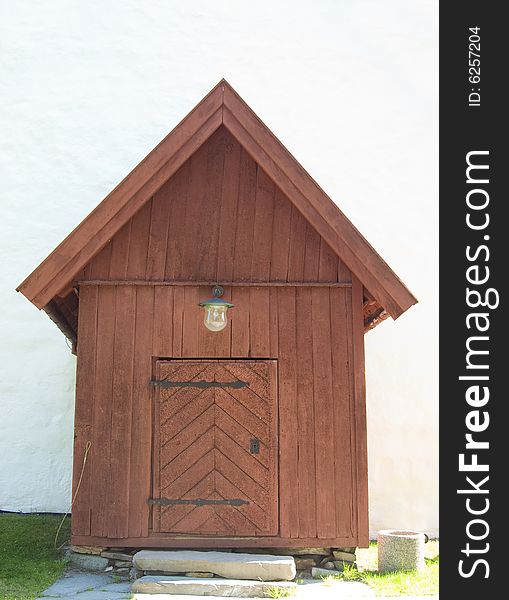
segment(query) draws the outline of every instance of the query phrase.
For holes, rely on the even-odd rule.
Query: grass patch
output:
[[[273,586],[266,589],[266,593],[267,593],[269,598],[276,599],[283,598],[287,598],[295,595],[295,590],[290,588],[284,588],[280,586]]]
[[[54,535],[62,517],[51,515],[32,515],[0,514],[0,599],[5,600],[34,600],[63,573],[65,566],[62,553],[54,550]],[[70,519],[67,518],[61,530],[59,540],[69,539],[70,531]]]
[[[327,584],[332,584],[334,580],[353,581],[360,581],[370,586],[378,596],[425,595],[438,594],[439,586],[439,542],[434,540],[425,545],[425,557],[426,565],[423,571],[403,571],[380,574],[377,569],[377,542],[371,542],[369,549],[357,549],[357,560],[358,570],[347,566],[343,573],[338,573],[326,578]]]
[[[438,574],[439,567],[437,563],[427,567],[422,571],[417,572],[411,571],[405,571],[390,573],[366,572],[361,574],[361,580],[375,590],[377,596],[387,596],[412,595],[422,596],[438,593]]]
[[[357,569],[347,564],[346,563],[342,572],[334,572],[329,575],[322,577],[321,578],[326,585],[330,585],[334,582],[339,580],[344,581],[361,581],[362,577]]]

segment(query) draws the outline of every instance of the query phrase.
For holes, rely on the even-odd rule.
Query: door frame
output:
[[[272,480],[273,500],[269,508],[271,513],[271,520],[275,524],[274,533],[257,535],[254,539],[278,537],[280,533],[280,524],[279,475],[280,466],[279,443],[279,375],[278,360],[274,358],[231,358],[225,357],[217,358],[183,358],[153,357],[152,364],[152,380],[158,380],[158,364],[162,362],[175,364],[182,363],[200,364],[265,363],[269,365],[271,371],[270,384],[270,397],[274,399],[274,411],[271,430],[274,445],[273,452],[274,465],[272,471]],[[160,463],[159,458],[160,439],[159,424],[160,418],[158,397],[160,388],[152,384],[151,400],[152,412],[151,458],[151,474],[150,497],[155,498],[160,492]],[[182,536],[196,538],[218,537],[217,535],[197,534],[183,534],[160,531],[160,526],[155,527],[155,520],[160,512],[160,506],[152,504],[149,511],[149,536],[164,536],[168,538],[174,537],[178,538]],[[241,534],[237,536],[231,535],[228,539],[241,539],[247,537]]]

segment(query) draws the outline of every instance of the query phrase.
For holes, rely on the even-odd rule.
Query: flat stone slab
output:
[[[266,581],[288,581],[294,579],[296,574],[295,563],[293,557],[255,554],[191,551],[164,551],[142,550],[134,555],[134,564],[136,568],[145,571],[171,572],[175,573],[198,572],[206,572],[213,573],[222,577],[234,579],[246,579]]]
[[[112,582],[111,578],[107,575],[90,574],[75,572],[71,571],[65,575],[42,593],[43,597],[51,596],[55,597],[78,594],[87,590],[104,587]]]
[[[55,596],[62,600],[156,600],[192,600],[193,595],[169,594],[165,593],[156,595],[141,593],[132,594],[129,590],[131,586],[129,582],[116,583],[111,576],[105,575],[88,574],[74,571],[69,571],[55,584],[46,590],[38,600],[50,600],[50,596]],[[375,592],[363,583],[335,580],[324,582],[320,580],[306,579],[296,586],[296,593],[293,597],[297,600],[347,600],[353,598],[375,597]],[[288,582],[266,582],[267,587],[288,585]],[[215,600],[231,598],[231,594],[230,595],[214,596]],[[428,596],[425,600],[438,600],[438,596]],[[420,600],[412,596],[403,600]],[[213,578],[214,585],[221,579]],[[242,579],[242,583],[249,583]],[[273,590],[272,595],[276,595]]]
[[[82,554],[78,553],[70,552],[68,555],[69,562],[76,568],[84,570],[95,571],[103,571],[108,565],[108,559],[101,556],[95,555]]]
[[[101,553],[101,556],[106,558],[108,559],[112,559],[121,561],[132,562],[132,555],[131,555],[127,553],[111,551],[105,551]]]
[[[335,560],[340,560],[353,563],[356,562],[356,554],[354,553],[349,553],[335,550],[334,552],[333,550],[333,555]]]
[[[98,591],[102,592],[115,593],[129,593],[131,588],[131,584],[128,580],[123,582],[111,582],[104,586],[98,587]]]
[[[338,575],[338,571],[334,569],[318,568],[320,567],[313,567],[311,570],[311,574],[313,578],[322,578],[327,577],[333,575]]]
[[[84,573],[76,571],[68,571],[64,576],[44,591],[38,600],[50,600],[50,598],[56,598],[68,600],[128,600],[130,597],[130,584],[128,581],[122,582],[115,582],[111,576],[88,573]]]
[[[135,594],[156,594],[206,596],[217,596],[251,598],[272,597],[276,588],[284,593],[293,595],[297,588],[297,583],[285,581],[273,582],[263,581],[210,578],[198,578],[167,576],[145,576],[132,583],[131,591]]]
[[[288,596],[297,600],[346,600],[368,598],[374,598],[376,595],[374,591],[366,585],[360,582],[334,581],[330,583],[325,583],[321,581],[306,579],[302,584],[298,584],[296,590],[295,595]],[[171,600],[192,600],[193,595],[169,594],[159,594],[155,595],[142,593],[133,593],[132,600]],[[225,600],[233,596],[213,596],[214,600]],[[396,600],[418,600],[415,598],[400,597]],[[428,597],[427,595],[426,600],[438,600],[438,596]],[[276,598],[276,594],[271,594]],[[424,600],[422,596],[420,600]]]

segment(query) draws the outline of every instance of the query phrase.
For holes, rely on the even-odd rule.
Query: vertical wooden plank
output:
[[[353,323],[352,292],[351,289],[345,294],[345,301],[347,321],[347,325],[345,332],[347,339],[347,351],[349,364],[348,375],[349,377],[348,382],[350,390],[350,403],[349,407],[350,423],[350,435],[349,435],[351,454],[352,458],[350,471],[352,483],[352,510],[351,514],[353,535],[357,538],[358,530],[358,514],[357,493],[358,487],[357,483],[356,446],[355,415],[355,387],[354,376]]]
[[[297,364],[297,384],[295,409],[297,413],[298,429],[298,472],[299,538],[313,538],[317,536],[316,517],[315,457],[315,421],[313,395],[313,348],[310,342],[312,335],[312,305],[311,288],[297,288],[296,293],[296,345],[298,349]]]
[[[203,322],[203,308],[198,306],[200,299],[200,288],[187,286],[184,289],[184,303],[183,330],[182,353],[184,357],[194,358],[195,357],[200,358],[199,339],[199,328],[204,327]]]
[[[270,278],[274,281],[286,281],[288,278],[288,269],[290,238],[291,216],[291,203],[277,187],[275,191],[274,202],[273,233],[273,237],[271,253],[271,263]]]
[[[320,261],[318,277],[319,281],[337,281],[339,272],[339,258],[330,248],[323,238],[320,238]]]
[[[316,490],[316,505],[317,535],[321,538],[328,538],[336,529],[335,492],[335,475],[330,466],[334,450],[334,432],[332,416],[333,412],[331,343],[329,293],[327,288],[313,288],[311,292],[312,304],[312,335],[315,438]]]
[[[278,296],[276,288],[269,288],[269,334],[270,358],[277,358],[279,354],[279,350],[278,313]]]
[[[266,287],[261,287],[257,288],[250,288],[249,313],[249,334],[250,356],[256,358],[266,358],[270,357],[270,290]]]
[[[303,281],[319,281],[320,252],[320,247],[321,239],[319,235],[309,223],[306,223],[305,244],[304,266]]]
[[[323,238],[320,239],[319,260],[317,279],[320,281],[329,281],[333,282],[337,280],[338,276],[338,258],[332,251],[323,239]],[[336,330],[332,327],[333,337]]]
[[[271,533],[275,535],[278,533],[279,525],[279,506],[278,487],[279,475],[278,471],[279,463],[279,454],[278,450],[279,442],[278,436],[279,428],[278,400],[279,396],[278,389],[278,365],[277,361],[269,361],[266,363],[269,383],[269,396],[271,403],[271,413],[272,417],[271,422],[270,438],[274,448],[271,456],[270,469],[270,473],[272,477],[272,492],[269,501],[269,521],[271,524]]]
[[[231,321],[230,325],[231,329],[231,356],[237,358],[244,358],[249,356],[250,326],[250,308],[249,304],[250,298],[250,293],[249,288],[235,287],[231,290],[232,303],[236,306],[229,311]]]
[[[149,280],[163,281],[165,276],[168,234],[168,229],[170,210],[173,199],[174,192],[173,185],[173,177],[157,191],[152,200],[151,220],[148,244],[146,276]]]
[[[221,213],[221,201],[223,182],[224,155],[225,149],[224,131],[220,127],[207,142],[207,157],[205,183],[206,193],[205,203],[202,205],[200,222],[201,226],[201,252],[196,272],[196,278],[203,280],[215,280],[217,273],[217,263],[220,221]]]
[[[272,249],[273,231],[272,231],[274,211],[274,202],[275,186],[262,169],[258,167],[257,171],[254,224],[254,238],[252,258],[252,265],[251,276],[253,281],[268,281],[270,276],[270,264]]]
[[[73,489],[72,494],[74,499],[77,486],[83,467],[85,456],[85,450],[87,443],[92,441],[94,409],[94,390],[97,328],[97,300],[98,290],[96,286],[83,286],[80,290],[80,304],[78,328],[78,334],[76,388],[73,466]],[[91,501],[90,495],[92,475],[91,460],[90,454],[85,464],[81,484],[72,509],[72,535],[90,535],[90,523]]]
[[[204,230],[204,218],[209,211],[207,183],[206,179],[207,169],[208,141],[194,153],[190,159],[189,184],[185,220],[185,228],[184,249],[182,259],[182,271],[185,279],[196,279],[201,269],[200,265],[205,253],[203,234]]]
[[[331,340],[332,362],[332,374],[333,412],[332,417],[334,433],[333,466],[335,479],[336,536],[354,536],[353,521],[353,490],[352,479],[351,420],[350,416],[351,386],[352,379],[349,370],[349,346],[347,333],[350,326],[350,317],[347,313],[346,296],[351,290],[329,288],[330,306]],[[333,281],[338,276],[338,257],[334,255],[322,238],[320,252],[319,278],[323,281]]]
[[[352,481],[352,458],[351,435],[352,420],[351,415],[352,375],[349,371],[351,362],[349,356],[349,341],[348,331],[351,327],[351,315],[347,311],[347,295],[351,294],[350,290],[344,289],[330,288],[331,328],[334,333],[332,337],[333,402],[334,442],[333,466],[335,475],[336,536],[341,537],[353,537],[357,528],[354,524],[353,504],[354,492]]]
[[[290,236],[288,275],[288,280],[300,282],[304,280],[305,241],[307,224],[304,218],[296,208],[292,206]]]
[[[280,471],[280,533],[282,537],[294,538],[299,536],[298,526],[299,512],[298,481],[298,452],[297,439],[299,434],[295,401],[297,389],[297,343],[295,327],[296,313],[295,288],[278,288],[279,325],[279,449]]]
[[[353,365],[354,387],[356,452],[355,461],[357,469],[357,495],[356,499],[358,526],[358,546],[363,547],[369,546],[368,493],[367,452],[366,398],[365,393],[364,332],[363,319],[363,287],[360,281],[352,274],[352,299]]]
[[[197,307],[196,311],[198,319],[197,336],[197,348],[200,356],[204,358],[217,358],[217,345],[219,338],[229,336],[228,326],[222,332],[212,332],[206,328],[203,322],[204,310],[202,307]],[[204,287],[200,287],[198,290],[198,296],[199,300],[208,298],[211,294],[210,288]]]
[[[91,520],[91,535],[99,537],[107,536],[109,532],[108,508],[109,504],[111,422],[114,339],[115,313],[115,287],[111,286],[98,287],[97,342],[95,372],[94,401],[94,418],[91,454],[92,463],[91,496],[92,501]]]
[[[351,282],[352,280],[352,274],[349,268],[339,259],[338,260],[338,281],[343,282]]]
[[[127,269],[127,279],[137,279],[144,280],[146,276],[147,259],[148,251],[148,243],[150,231],[151,210],[152,202],[151,199],[142,207],[138,213],[133,217],[131,225],[131,239],[129,247],[129,251]]]
[[[84,267],[83,271],[83,275],[82,276],[83,280],[90,280],[91,278],[90,274],[91,272],[91,262],[90,262]]]
[[[233,281],[233,271],[235,255],[235,233],[237,218],[237,206],[239,194],[239,181],[241,148],[239,144],[229,133],[225,131],[225,150],[223,172],[223,177],[219,231],[217,262],[217,281]]]
[[[216,354],[216,358],[226,358],[231,356],[232,323],[232,315],[234,315],[235,307],[233,309],[229,309],[227,314],[228,318],[228,324],[225,330],[216,334],[216,342],[215,346]],[[225,288],[223,299],[229,302],[233,303],[232,296],[232,288]]]
[[[184,279],[188,276],[183,270],[183,257],[185,249],[185,240],[187,233],[185,229],[186,210],[188,202],[190,162],[189,159],[177,172],[173,177],[173,185],[174,195],[170,204],[170,210],[168,226],[167,255],[166,257],[165,280],[179,280]]]
[[[184,310],[184,287],[175,287],[174,290],[173,317],[173,324],[172,331],[173,345],[172,356],[176,358],[182,357],[183,330]]]
[[[113,238],[111,244],[111,253],[109,274],[109,278],[113,280],[124,280],[127,276],[127,270],[131,232],[131,221],[128,221]]]
[[[90,264],[89,273],[89,279],[94,279],[101,280],[108,279],[109,275],[110,267],[110,263],[112,248],[112,242],[110,241],[94,258]]]
[[[134,286],[117,286],[116,290],[115,331],[113,370],[113,387],[111,413],[110,472],[109,491],[109,520],[108,529],[110,537],[119,538],[128,537],[129,510],[131,430],[134,352],[135,324],[135,312],[136,290]]]
[[[154,307],[153,330],[153,342],[152,349],[154,357],[173,357],[173,314],[174,288],[171,286],[155,286],[154,291]]]
[[[176,310],[175,303],[175,295],[180,289],[167,286],[154,286],[154,303],[152,323],[152,357],[151,372],[154,359],[161,358],[171,358],[173,354],[173,343],[176,338],[174,316]],[[151,453],[154,462],[152,469],[151,493],[158,493],[159,487],[159,432],[157,428],[159,405],[159,388],[151,392],[154,396],[154,414],[150,424],[153,432],[152,436],[154,446]],[[160,507],[153,507],[151,526],[155,531],[159,531],[161,514]],[[157,360],[155,376],[160,378],[159,367],[161,362]]]
[[[240,167],[239,190],[237,214],[237,223],[235,241],[235,247],[233,275],[234,280],[247,281],[251,280],[251,272],[254,236],[255,198],[257,165],[242,148],[240,160]]]
[[[130,442],[130,470],[129,519],[129,537],[134,537],[148,536],[149,514],[149,506],[147,502],[151,492],[151,451],[152,429],[152,407],[151,396],[152,390],[148,383],[152,375],[152,339],[154,308],[154,286],[137,286],[136,292],[135,334],[131,431]]]

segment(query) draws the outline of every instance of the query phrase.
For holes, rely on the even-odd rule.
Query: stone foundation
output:
[[[340,572],[347,566],[356,567],[356,547],[344,547],[340,548],[261,548],[251,549],[247,548],[231,549],[213,549],[222,552],[231,552],[255,554],[265,554],[293,556],[297,571],[297,577],[322,577],[328,573],[335,573]],[[69,562],[76,568],[81,570],[107,572],[117,575],[123,579],[129,578],[133,581],[145,575],[153,575],[154,573],[136,569],[133,565],[133,555],[142,548],[108,548],[88,546],[70,546],[67,554]],[[191,572],[185,574],[191,577],[215,577],[210,573],[201,573]]]
[[[115,574],[127,579],[132,576],[133,562],[133,556],[137,549],[114,548],[107,548],[87,546],[70,546],[67,555],[67,559],[72,566],[78,569],[86,571],[97,571]]]

